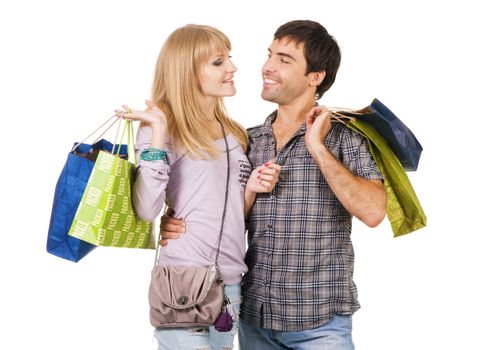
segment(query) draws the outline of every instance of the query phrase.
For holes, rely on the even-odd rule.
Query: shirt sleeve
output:
[[[374,160],[369,148],[368,142],[366,138],[354,131],[348,128],[344,128],[345,130],[342,134],[342,141],[341,139],[342,147],[342,162],[353,174],[368,180],[373,180],[378,179],[382,180],[384,179],[377,165]]]
[[[137,215],[144,220],[151,222],[159,215],[164,205],[166,193],[165,192],[169,178],[170,166],[161,160],[149,161],[139,159],[142,151],[149,147],[151,142],[151,127],[141,125],[138,130],[136,140],[137,169],[135,182],[133,188],[133,205]]]

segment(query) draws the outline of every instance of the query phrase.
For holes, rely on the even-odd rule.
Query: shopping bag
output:
[[[119,150],[116,155],[104,151],[100,151],[79,205],[70,229],[69,235],[98,246],[105,246],[155,249],[155,244],[152,229],[152,224],[141,219],[134,212],[131,198],[132,188],[135,178],[135,164],[119,157]],[[123,135],[127,132],[129,143],[129,149],[134,149],[132,123],[126,120]]]
[[[95,159],[99,151],[111,152],[115,148],[113,144],[105,139],[101,140],[93,144],[79,143],[74,145],[73,149],[69,153],[66,161],[56,185],[48,233],[46,249],[48,253],[70,261],[77,262],[93,250],[97,246],[68,235],[68,233],[89,178],[94,166]],[[123,145],[120,149],[120,156],[127,157],[127,146]]]
[[[418,166],[422,150],[422,146],[409,128],[390,110],[382,103],[378,99],[374,99],[370,105],[360,110],[336,110],[335,113],[340,113],[347,116],[352,116],[369,124],[386,140],[389,146],[400,162],[406,171],[415,171]]]
[[[384,138],[374,129],[372,125],[358,119],[346,121],[346,125],[363,136],[368,139],[370,151],[376,163],[384,178],[384,186],[387,196],[387,207],[386,209],[387,217],[391,225],[394,237],[401,236],[415,231],[426,226],[427,222],[426,215],[407,175],[402,165]]]

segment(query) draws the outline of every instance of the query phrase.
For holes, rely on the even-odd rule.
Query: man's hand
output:
[[[331,114],[325,106],[314,106],[309,112],[306,117],[306,124],[307,128],[305,136],[306,145],[310,153],[313,154],[314,150],[319,146],[323,145],[324,139],[330,130],[331,126]]]
[[[171,208],[168,208],[165,214],[161,217],[160,230],[160,239],[159,244],[162,246],[166,246],[168,242],[168,239],[175,239],[179,238],[181,234],[185,233],[186,229],[185,221],[173,217],[175,211]]]

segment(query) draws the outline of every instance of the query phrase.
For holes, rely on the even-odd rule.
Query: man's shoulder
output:
[[[334,122],[333,124],[332,122],[331,130],[328,134],[326,139],[327,141],[331,139],[354,138],[362,138],[362,136],[361,135],[350,128],[344,123],[338,122]]]
[[[272,122],[276,116],[277,112],[277,109],[270,114],[268,116],[264,122],[255,126],[248,128],[247,127],[247,132],[250,138],[255,138],[266,135],[267,134],[271,134],[271,126]]]
[[[264,124],[258,124],[258,125],[251,127],[247,128],[247,132],[250,138],[251,137],[257,137],[261,135],[263,130]]]

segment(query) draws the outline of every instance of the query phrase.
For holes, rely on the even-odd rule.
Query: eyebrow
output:
[[[276,52],[275,55],[279,56],[286,57],[296,62],[296,59],[292,56],[289,54],[282,52]],[[272,51],[269,47],[268,50],[271,55],[272,53]]]

